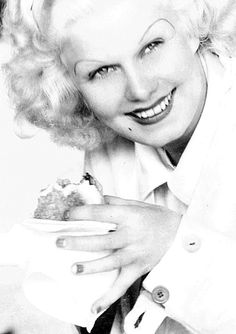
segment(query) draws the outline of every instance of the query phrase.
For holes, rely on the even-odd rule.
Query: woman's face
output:
[[[173,144],[177,145],[189,139],[199,119],[203,107],[205,92],[205,77],[197,50],[198,46],[198,41],[183,34],[178,25],[178,18],[174,13],[161,8],[159,0],[92,0],[92,5],[89,10],[76,21],[72,22],[65,28],[70,41],[65,45],[62,57],[63,61],[74,76],[78,89],[97,118],[120,135],[133,141],[152,146],[156,148]]]

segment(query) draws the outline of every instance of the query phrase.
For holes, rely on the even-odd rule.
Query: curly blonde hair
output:
[[[70,21],[78,19],[78,12],[74,17],[73,1],[60,0],[60,5],[64,7],[63,14],[58,22],[53,21],[51,14],[57,0],[9,0],[5,10],[3,21],[3,32],[12,42],[15,51],[13,57],[5,67],[10,94],[16,110],[16,118],[20,117],[27,120],[37,126],[48,130],[52,135],[53,140],[59,143],[77,147],[81,149],[92,149],[99,144],[113,139],[115,135],[113,131],[101,123],[89,109],[75,85],[72,77],[62,62],[60,56],[63,43],[63,27]],[[235,56],[236,52],[236,0],[164,0],[162,4],[176,10],[179,16],[181,25],[187,34],[196,36],[200,42],[199,51],[208,49],[219,55]],[[83,0],[81,4],[81,13],[89,9],[90,0]]]
[[[3,32],[5,36],[11,40],[14,50],[14,54],[11,60],[4,66],[9,90],[9,94],[13,102],[16,113],[16,119],[18,124],[19,119],[26,120],[38,127],[45,129],[50,132],[53,140],[60,144],[72,146],[81,149],[92,149],[102,142],[106,142],[114,138],[115,133],[98,120],[87,106],[75,85],[72,78],[62,62],[60,57],[61,51],[60,42],[58,45],[55,38],[45,38],[45,34],[40,31],[33,20],[29,20],[31,13],[25,10],[27,0],[10,0],[6,6],[3,20],[4,27]]]
[[[183,28],[187,34],[197,37],[200,43],[199,48],[201,50],[205,50],[207,49],[220,56],[236,57],[236,0],[166,0],[172,2],[172,8],[180,13]]]

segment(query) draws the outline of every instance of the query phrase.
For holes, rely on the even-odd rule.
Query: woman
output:
[[[236,36],[235,1],[218,1],[213,4],[209,1],[111,0],[87,0],[23,1],[11,0],[5,13],[5,33],[12,37],[17,52],[7,67],[12,97],[16,106],[16,120],[24,119],[51,132],[52,138],[61,144],[72,145],[86,150],[85,169],[95,175],[103,185],[107,204],[86,206],[74,209],[69,219],[107,221],[117,224],[116,231],[105,236],[73,237],[60,237],[57,242],[59,248],[90,251],[113,249],[112,255],[99,260],[74,264],[71,269],[77,276],[120,268],[119,277],[107,294],[93,304],[92,311],[99,316],[107,308],[111,319],[109,326],[104,330],[98,322],[93,331],[117,333],[185,333],[184,326],[192,333],[233,333],[236,328],[236,316],[233,305],[236,295],[232,262],[235,249],[235,203],[233,192],[235,183],[234,168],[235,157],[233,143],[235,138],[234,91],[234,77],[230,57],[235,56]],[[167,316],[179,322],[162,323]],[[228,57],[223,66],[220,56]]]

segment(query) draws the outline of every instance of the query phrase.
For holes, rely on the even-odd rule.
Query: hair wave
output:
[[[200,50],[208,50],[220,56],[236,57],[236,0],[172,0],[172,7],[177,11],[182,18],[183,27],[187,34],[193,35],[199,39],[200,43]]]
[[[114,132],[101,123],[88,108],[76,87],[71,76],[60,59],[60,47],[53,42],[46,39],[34,26],[29,24],[18,7],[17,13],[13,16],[9,4],[5,9],[3,20],[5,37],[10,39],[13,46],[14,53],[10,61],[3,66],[6,76],[9,94],[14,106],[16,113],[17,124],[21,124],[20,119],[28,121],[38,127],[45,129],[50,132],[53,140],[60,144],[73,146],[82,149],[92,149],[101,143],[114,139]]]

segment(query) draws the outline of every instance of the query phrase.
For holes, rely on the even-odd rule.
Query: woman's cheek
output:
[[[93,111],[97,113],[106,118],[109,118],[114,116],[117,114],[117,110],[119,110],[123,100],[123,96],[120,91],[118,87],[107,87],[102,88],[104,89],[95,90],[91,91],[90,94],[86,94],[84,95],[87,102]]]

